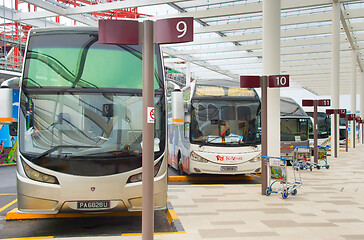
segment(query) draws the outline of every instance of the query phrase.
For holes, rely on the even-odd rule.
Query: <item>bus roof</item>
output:
[[[291,98],[285,97],[281,97],[280,100],[280,114],[281,118],[309,118],[309,117],[303,109],[296,101]]]

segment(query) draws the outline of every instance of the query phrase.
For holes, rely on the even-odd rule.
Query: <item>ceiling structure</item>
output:
[[[75,0],[62,1],[50,0],[23,0],[23,2],[36,6],[39,11],[33,12],[27,12],[4,7],[0,11],[0,18],[11,20],[24,24],[39,27],[52,27],[62,25],[52,19],[58,16],[69,19],[81,25],[97,26],[97,17],[91,13],[121,9],[138,8],[139,13],[153,15],[152,19],[158,19],[174,17],[194,17],[194,41],[190,43],[162,46],[165,57],[165,65],[182,72],[186,72],[186,65],[181,63],[189,62],[192,79],[232,79],[239,81],[239,75],[262,75],[262,0],[195,0],[191,1],[181,0],[127,0],[123,1],[103,0],[81,0],[85,2],[96,3],[85,6],[74,7],[71,3]],[[290,85],[301,87],[318,95],[330,95],[331,86],[331,3],[338,0],[281,0],[281,74],[290,74]],[[360,86],[364,64],[364,1],[354,0],[339,0],[341,7],[340,62],[340,94],[350,94],[352,88],[351,83],[353,60],[353,49],[355,54],[357,90]]]

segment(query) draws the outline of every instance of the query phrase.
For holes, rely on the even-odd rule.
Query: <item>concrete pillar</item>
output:
[[[364,71],[360,72],[360,115],[363,120],[364,118],[364,72],[362,72]],[[360,143],[363,143],[363,139],[364,137],[363,133],[363,129],[362,129],[361,134],[359,135],[361,135],[361,139]],[[363,126],[361,123],[361,128],[364,128],[363,127]]]
[[[332,49],[331,72],[331,105],[333,109],[339,109],[340,107],[339,100],[340,96],[339,92],[340,82],[340,3],[335,1],[332,5]],[[335,125],[334,127],[335,120],[331,121],[332,125],[331,127],[332,131],[331,130],[332,135],[331,140],[332,138],[332,150],[338,153],[338,149],[335,149],[334,137],[334,133]],[[337,141],[336,146],[339,146],[339,121],[337,115],[337,123],[336,130]],[[335,115],[331,116],[334,117]]]
[[[280,22],[281,0],[263,0],[263,29],[262,66],[262,75],[275,75],[280,74]],[[280,92],[279,88],[268,88],[267,95],[267,114],[268,118],[267,129],[267,155],[269,156],[280,157]]]

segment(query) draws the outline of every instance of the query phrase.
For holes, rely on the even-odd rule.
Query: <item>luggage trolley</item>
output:
[[[288,181],[287,176],[287,163],[286,158],[263,156],[262,156],[267,162],[268,170],[268,174],[269,186],[266,190],[266,194],[268,197],[272,193],[281,193],[283,200],[287,198],[289,194],[293,195],[297,195],[297,188],[301,186],[302,184],[300,173],[296,175],[296,171],[293,171],[294,180],[291,182]]]
[[[324,168],[329,169],[329,165],[327,161],[327,153],[329,146],[320,146],[319,144],[318,149],[318,162],[317,166],[316,166],[318,170],[321,168],[326,167]]]
[[[310,169],[311,172],[313,168],[316,167],[315,163],[312,163],[311,160],[311,154],[312,148],[308,146],[295,146],[294,151],[294,156],[292,165],[296,171],[297,170]]]

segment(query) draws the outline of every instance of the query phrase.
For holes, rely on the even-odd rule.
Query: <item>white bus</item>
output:
[[[328,115],[324,112],[317,112],[318,130],[318,145],[323,147],[330,146],[331,146],[331,122],[330,115]],[[314,116],[314,112],[305,112],[310,116],[309,129],[309,143],[310,147],[313,147],[314,141],[314,133],[313,128]]]
[[[260,99],[254,89],[244,89],[240,87],[238,82],[220,81],[202,81],[196,80],[188,87],[182,88],[184,108],[177,110],[184,113],[184,123],[181,125],[173,125],[169,113],[168,126],[168,164],[182,173],[193,174],[240,174],[257,173],[261,171],[260,109]]]
[[[280,114],[281,152],[281,157],[286,158],[289,162],[293,159],[294,155],[294,147],[299,146],[309,146],[309,122],[310,118],[303,109],[296,101],[291,98],[285,97],[280,97]]]
[[[18,129],[19,150],[18,154],[17,179],[18,208],[20,213],[40,213],[53,214],[61,212],[94,212],[139,211],[142,206],[142,144],[142,45],[111,45],[98,43],[98,29],[85,27],[66,27],[50,29],[32,29],[29,34],[22,77]],[[154,204],[156,210],[166,208],[167,190],[166,126],[164,75],[159,47],[155,46],[155,125],[154,164],[155,168],[154,189]]]

